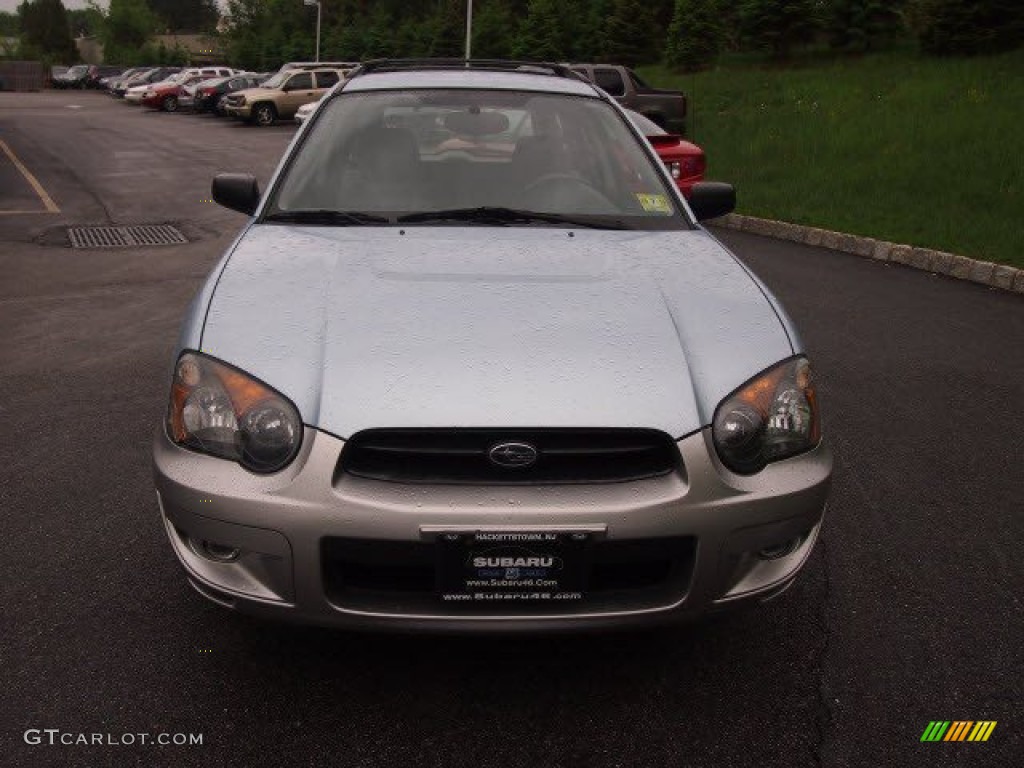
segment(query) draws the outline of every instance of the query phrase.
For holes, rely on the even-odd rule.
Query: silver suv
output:
[[[832,457],[823,441],[814,379],[800,339],[780,306],[740,262],[696,222],[732,210],[735,194],[727,184],[698,183],[688,206],[655,153],[613,100],[598,89],[554,65],[377,62],[366,65],[332,91],[302,128],[262,198],[252,175],[218,175],[212,187],[216,201],[253,217],[206,281],[185,318],[174,359],[166,419],[156,432],[153,453],[160,514],[172,547],[196,590],[220,605],[260,616],[344,627],[498,631],[606,627],[680,620],[781,593],[805,563],[818,536],[831,475]]]

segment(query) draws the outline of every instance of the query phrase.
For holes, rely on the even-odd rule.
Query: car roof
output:
[[[441,68],[428,67],[421,69],[410,68],[396,71],[371,71],[363,75],[357,70],[344,86],[344,92],[444,88],[527,91],[596,97],[600,95],[592,84],[578,79],[531,71]]]

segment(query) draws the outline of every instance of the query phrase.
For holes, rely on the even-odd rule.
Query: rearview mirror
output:
[[[699,182],[694,185],[688,202],[698,221],[702,221],[719,217],[732,212],[736,206],[736,196],[734,187],[730,184],[719,182]]]
[[[211,190],[214,201],[227,208],[241,212],[251,216],[255,211],[260,200],[260,192],[256,178],[249,174],[224,173],[216,175],[213,180]]]

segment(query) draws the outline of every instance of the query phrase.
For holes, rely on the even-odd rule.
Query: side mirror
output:
[[[255,211],[260,200],[260,192],[256,178],[249,174],[223,173],[215,176],[213,180],[211,190],[214,201],[227,208],[241,212],[251,216]]]
[[[734,187],[730,184],[719,182],[699,182],[694,185],[688,202],[698,221],[702,221],[715,218],[733,212],[736,206],[736,196]]]

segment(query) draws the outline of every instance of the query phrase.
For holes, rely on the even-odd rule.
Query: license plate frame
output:
[[[565,531],[511,531],[477,530],[440,532],[437,537],[438,556],[437,593],[442,601],[482,604],[542,603],[552,601],[580,602],[585,598],[590,565],[590,545],[593,539],[592,532],[575,530]]]

